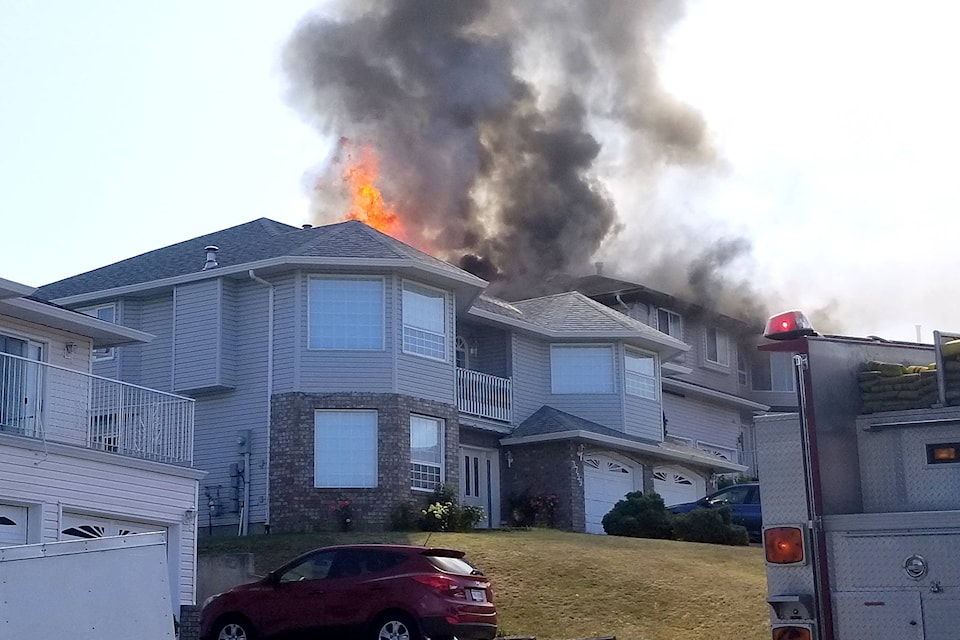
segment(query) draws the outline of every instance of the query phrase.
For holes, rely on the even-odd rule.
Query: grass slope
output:
[[[546,529],[429,534],[425,533],[361,533],[247,536],[242,538],[213,537],[200,539],[200,553],[253,552],[256,570],[264,573],[303,551],[329,544],[360,542],[399,542],[461,549],[492,580],[503,635],[529,635],[541,640],[561,640],[613,635],[620,640],[763,640],[770,638],[762,550],[755,547],[736,547],[570,533]]]

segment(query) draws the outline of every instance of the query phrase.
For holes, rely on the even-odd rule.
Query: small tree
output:
[[[661,539],[671,539],[673,530],[671,516],[667,509],[661,496],[653,492],[647,494],[637,491],[626,494],[625,498],[617,502],[611,511],[603,517],[602,523],[605,533],[612,535]]]

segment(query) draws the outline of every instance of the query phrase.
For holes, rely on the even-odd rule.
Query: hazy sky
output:
[[[960,330],[960,306],[950,278],[957,266],[955,154],[960,142],[960,97],[953,67],[960,54],[953,3],[821,2],[794,3],[771,0],[731,0],[724,2],[693,2],[659,54],[660,72],[667,89],[702,113],[722,157],[722,169],[705,174],[675,173],[661,183],[658,197],[691,214],[689,223],[712,233],[742,235],[752,240],[751,258],[734,265],[731,277],[748,279],[787,307],[827,308],[843,332],[914,340],[919,324],[926,341],[933,329]],[[264,216],[298,226],[309,221],[302,176],[325,159],[331,147],[287,107],[278,56],[288,34],[314,3],[300,0],[269,3],[243,1],[163,2],[0,0],[0,277],[37,286],[202,234]],[[638,221],[627,193],[620,208],[627,240]]]

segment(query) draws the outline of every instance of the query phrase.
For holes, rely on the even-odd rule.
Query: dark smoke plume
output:
[[[493,281],[493,292],[506,297],[544,292],[565,274],[583,274],[601,247],[617,236],[623,226],[609,188],[610,173],[639,185],[655,185],[667,166],[711,166],[716,159],[700,114],[663,91],[653,57],[664,35],[682,16],[683,4],[672,0],[608,0],[602,3],[570,0],[504,1],[395,0],[390,2],[346,2],[303,20],[289,40],[284,59],[292,103],[325,134],[371,144],[380,156],[384,197],[396,207],[412,244],[458,263]],[[690,287],[710,303],[717,297],[713,269],[725,267],[724,253],[749,249],[735,240],[729,247],[721,243],[690,264]],[[653,265],[641,257],[648,252],[635,247],[618,265],[628,279],[643,283]],[[326,194],[320,189],[318,208],[322,222],[336,220],[341,212],[324,210]],[[660,241],[653,233],[642,241],[652,245]],[[631,212],[643,227],[643,211]],[[700,250],[688,246],[685,260]]]

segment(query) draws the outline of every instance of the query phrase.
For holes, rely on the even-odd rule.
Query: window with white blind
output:
[[[446,360],[446,327],[445,308],[446,294],[442,291],[404,281],[402,302],[403,332],[403,351],[440,360]]]
[[[679,340],[682,340],[682,323],[680,315],[667,309],[659,308],[657,311],[657,329],[663,333],[667,334]]]
[[[311,349],[336,350],[382,350],[384,346],[384,281],[380,278],[347,277],[343,278],[312,277],[309,281],[308,305],[309,309],[308,344]]]
[[[706,343],[705,360],[709,363],[724,366],[729,366],[729,340],[727,334],[719,328],[713,327],[709,327],[706,331]]]
[[[656,363],[655,356],[631,350],[625,350],[625,390],[627,394],[655,400],[657,396]]]
[[[551,345],[551,370],[552,392],[556,394],[599,394],[615,392],[614,377],[614,351],[611,345]]]
[[[316,410],[315,415],[315,445],[314,450],[315,488],[367,488],[376,487],[378,483],[377,442],[378,412],[373,410]]]

